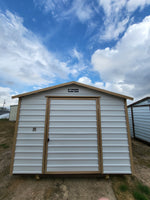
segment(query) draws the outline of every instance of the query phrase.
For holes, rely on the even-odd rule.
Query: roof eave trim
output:
[[[130,107],[142,102],[143,101],[148,100],[146,99],[150,99],[150,97],[148,96],[146,97],[145,97],[137,101],[132,103],[133,104],[131,104],[126,107]]]
[[[69,85],[74,84],[81,86],[97,91],[101,92],[115,96],[122,98],[127,99],[133,100],[133,98],[128,96],[116,93],[102,89],[92,86],[91,86],[81,83],[73,81],[71,82],[69,82],[61,84],[54,86],[49,87],[42,89],[37,90],[30,92],[25,93],[13,96],[11,97],[14,98],[19,98],[33,94],[40,93],[38,92],[43,92],[49,90],[55,89],[61,87]]]

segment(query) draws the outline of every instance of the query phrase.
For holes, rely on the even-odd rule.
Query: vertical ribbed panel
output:
[[[59,99],[57,100],[51,99],[50,108],[49,134],[48,152],[47,161],[47,172],[71,172],[84,171],[82,172],[91,171],[98,171],[98,157],[97,136],[97,130],[96,107],[96,100],[84,100],[76,99],[72,100],[72,99],[63,100]]]
[[[135,137],[143,140],[147,142],[150,142],[150,110],[149,106],[144,106],[140,107],[133,107],[134,124],[135,132]]]
[[[128,111],[129,122],[130,134],[133,139],[133,125],[132,120],[131,107],[130,108],[129,106]]]

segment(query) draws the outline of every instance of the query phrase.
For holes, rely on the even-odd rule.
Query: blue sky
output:
[[[11,95],[30,91],[70,81],[77,81],[112,91],[132,96],[137,99],[150,95],[150,7],[150,0],[143,0],[139,1],[135,0],[95,0],[91,1],[87,0],[78,0],[74,1],[66,0],[28,0],[24,1],[16,0],[1,0],[0,3],[0,107],[6,98],[6,107],[17,102],[11,99]]]

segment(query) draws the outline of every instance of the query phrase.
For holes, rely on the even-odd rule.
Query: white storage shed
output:
[[[77,82],[69,82],[39,90],[14,96],[12,98],[19,98],[19,102],[14,140],[11,167],[11,173],[14,174],[131,174],[133,171],[133,167],[131,143],[129,129],[126,99],[131,99],[133,98],[115,93]]]
[[[9,121],[16,121],[17,113],[17,111],[18,105],[11,105],[10,108]]]
[[[150,143],[150,97],[146,97],[129,105],[128,108],[129,122],[131,137],[139,139],[147,142]]]

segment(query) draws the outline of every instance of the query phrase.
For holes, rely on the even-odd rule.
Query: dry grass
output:
[[[10,163],[11,157],[11,150],[13,141],[13,137],[14,133],[15,123],[13,122],[11,122],[6,119],[1,119],[0,122],[0,181],[0,199],[10,199],[9,197],[9,193],[10,193],[8,188],[10,184],[11,183],[7,181],[9,178]]]

